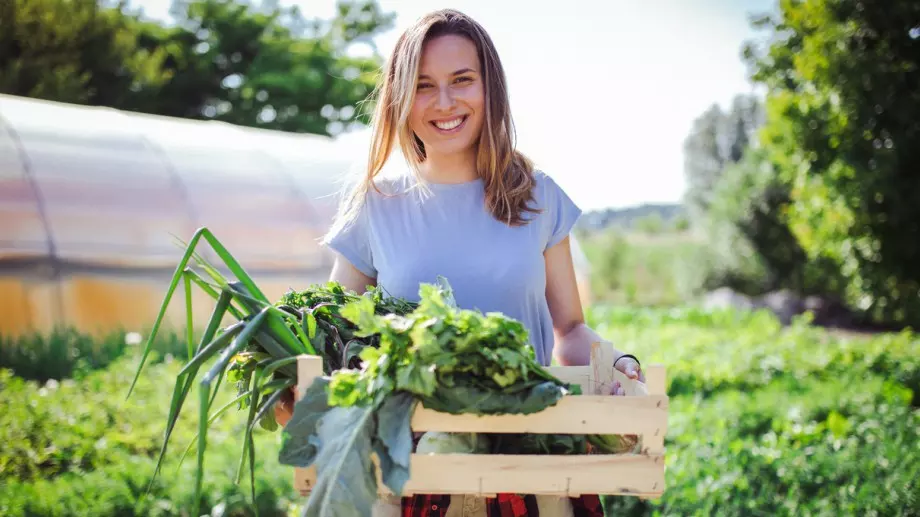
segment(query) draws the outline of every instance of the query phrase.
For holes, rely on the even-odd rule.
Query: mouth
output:
[[[454,118],[431,121],[430,123],[439,133],[448,134],[459,132],[463,127],[469,115],[461,115]]]

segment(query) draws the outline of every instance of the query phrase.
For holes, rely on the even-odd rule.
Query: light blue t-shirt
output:
[[[428,184],[429,194],[416,189],[416,179],[410,174],[377,181],[379,189],[393,197],[384,196],[372,189],[355,223],[328,235],[328,246],[340,253],[364,274],[374,278],[387,294],[417,302],[420,283],[435,283],[439,274],[448,279],[460,308],[491,312],[500,312],[523,323],[527,330],[538,361],[545,366],[551,362],[554,343],[553,327],[546,297],[546,274],[543,252],[560,241],[569,234],[581,211],[550,176],[536,170],[533,206],[543,209],[542,213],[523,215],[529,222],[523,226],[511,227],[497,220],[485,209],[484,182],[480,179],[458,184]]]

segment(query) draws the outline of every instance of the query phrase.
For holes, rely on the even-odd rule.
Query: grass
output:
[[[662,309],[599,307],[590,312],[590,322],[605,337],[649,363],[664,363],[668,369],[668,394],[672,397],[667,444],[666,494],[658,501],[644,502],[629,498],[607,499],[609,515],[920,515],[920,412],[920,336],[907,332],[860,337],[834,335],[808,325],[806,318],[785,329],[769,313],[707,312],[696,309]]]
[[[178,460],[184,447],[193,440],[197,431],[197,418],[180,418],[172,435],[178,446],[172,448],[149,495],[145,495],[157,462],[174,381],[181,365],[176,361],[167,361],[153,352],[153,360],[137,385],[135,396],[126,402],[124,395],[138,362],[138,353],[128,354],[77,380],[69,379],[39,383],[14,376],[10,370],[0,370],[0,464],[0,516],[188,516],[195,502],[196,469],[194,460],[184,462],[180,469]],[[235,484],[245,418],[233,410],[213,424],[210,430],[201,512],[237,516],[254,516],[248,482]],[[276,462],[279,433],[255,432],[257,460],[256,498],[261,516],[286,516],[296,502],[291,469]],[[221,406],[236,394],[227,388],[217,395],[215,403]]]
[[[69,327],[57,327],[47,334],[33,332],[14,337],[8,336],[0,336],[0,367],[15,371],[19,377],[44,383],[49,380],[60,380],[82,376],[92,371],[105,367],[113,361],[127,354],[140,343],[141,335],[123,330],[117,330],[110,332],[102,338],[96,339]],[[181,336],[171,333],[163,333],[152,345],[160,357],[174,356],[186,353],[186,344]]]
[[[592,269],[591,280],[592,295],[599,303],[641,306],[675,306],[699,294],[705,276],[706,250],[705,244],[688,233],[655,235],[632,232],[621,232],[614,230],[580,236],[580,242]]]
[[[601,334],[647,363],[664,363],[668,368],[668,392],[671,397],[665,496],[653,502],[624,497],[607,498],[608,515],[813,515],[820,516],[861,515],[920,516],[920,392],[920,336],[907,332],[862,336],[833,334],[809,326],[804,319],[785,329],[769,313],[708,312],[697,309],[597,306],[588,311],[589,321]],[[148,497],[143,497],[156,464],[178,364],[155,351],[130,400],[123,397],[140,356],[129,348],[125,355],[76,379],[43,382],[27,381],[6,370],[0,378],[0,514],[12,516],[187,516],[194,502],[200,502],[202,513],[253,516],[247,478],[235,485],[246,414],[231,410],[210,427],[202,499],[195,500],[195,446],[197,399],[188,400],[190,415],[178,420],[162,470]],[[256,430],[256,498],[261,516],[293,515],[303,501],[292,489],[292,470],[277,462],[280,435]],[[236,394],[229,386],[219,392],[214,404],[222,405]],[[193,443],[189,459],[179,468],[177,460],[188,443]]]

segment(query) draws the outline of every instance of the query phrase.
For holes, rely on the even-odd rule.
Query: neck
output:
[[[475,148],[467,152],[445,155],[429,154],[419,168],[424,180],[434,183],[461,183],[471,181],[478,178],[476,163],[476,153]]]

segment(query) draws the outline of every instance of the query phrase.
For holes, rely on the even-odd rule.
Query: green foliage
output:
[[[657,212],[637,219],[634,223],[634,227],[639,231],[648,234],[656,234],[661,233],[665,226],[662,217]]]
[[[50,379],[60,380],[72,377],[80,377],[95,369],[102,368],[131,351],[131,333],[115,331],[98,338],[79,332],[72,328],[57,327],[46,335],[35,332],[12,337],[8,336],[0,336],[0,368],[9,368],[19,377],[44,383]],[[181,337],[174,334],[167,334],[156,340],[153,346],[162,356],[169,354],[175,356],[185,353],[186,346]]]
[[[427,408],[453,414],[532,414],[554,406],[569,390],[536,361],[534,350],[527,343],[527,332],[521,323],[500,314],[457,309],[447,280],[439,277],[439,285],[421,284],[418,307],[407,315],[378,315],[369,297],[354,301],[341,310],[343,316],[358,326],[357,336],[380,335],[380,348],[365,348],[360,355],[365,362],[360,369],[340,370],[315,381],[302,399],[296,404],[280,455],[285,464],[316,467],[317,481],[304,515],[368,515],[378,490],[370,451],[375,451],[380,459],[382,481],[397,496],[410,475],[409,466],[412,449],[411,408],[419,401]]]
[[[735,96],[729,111],[725,112],[717,105],[713,105],[696,119],[690,132],[684,142],[684,169],[688,187],[685,197],[685,203],[692,220],[695,220],[705,215],[709,208],[716,186],[725,173],[726,167],[741,161],[757,129],[762,123],[762,108],[760,102],[755,96]]]
[[[355,108],[373,91],[380,57],[351,57],[346,52],[353,44],[365,41],[392,26],[394,15],[382,13],[375,2],[363,0],[338,1],[337,17],[327,21],[307,21],[297,8],[256,9],[236,0],[196,0],[180,3],[179,27],[173,29],[152,31],[145,34],[144,48],[153,49],[164,47],[171,50],[163,71],[172,79],[160,88],[143,93],[136,104],[125,104],[127,109],[180,117],[219,120],[241,125],[288,131],[333,134],[343,130],[352,122],[366,123],[368,114]]]
[[[920,4],[911,1],[885,2],[857,0],[782,1],[777,19],[764,18],[757,23],[769,30],[772,38],[764,52],[745,51],[755,68],[754,78],[768,88],[768,122],[761,137],[769,159],[783,181],[791,186],[788,226],[810,258],[831,261],[846,281],[845,292],[849,304],[884,322],[920,323],[920,271],[916,266],[920,248],[920,148],[916,144],[920,131],[920,43],[917,26]]]
[[[916,446],[920,433],[920,337],[910,332],[864,337],[835,335],[807,325],[807,318],[786,329],[768,312],[704,311],[697,309],[647,309],[599,307],[589,312],[589,322],[606,338],[635,353],[646,363],[662,363],[668,367],[668,393],[671,399],[667,449],[666,492],[661,499],[647,502],[625,497],[606,498],[607,515],[916,515],[920,500],[920,453]]]
[[[91,372],[79,380],[50,381],[42,385],[13,376],[10,370],[0,370],[0,479],[0,514],[7,516],[185,516],[194,501],[195,469],[189,462],[178,469],[178,454],[168,456],[163,468],[169,475],[160,476],[145,496],[155,466],[172,393],[171,385],[181,367],[177,361],[155,361],[137,387],[135,402],[124,402],[124,388],[131,382],[138,356],[132,353],[109,364],[106,369]],[[223,515],[247,516],[255,515],[246,485],[233,484],[239,458],[239,435],[244,431],[245,419],[231,414],[214,422],[208,441],[208,470],[212,473],[204,483],[202,513],[223,510]],[[261,516],[283,516],[295,500],[290,470],[276,461],[277,435],[255,433],[258,456],[256,487],[258,511]],[[179,419],[173,437],[183,443],[191,442],[198,428],[196,419]],[[221,405],[231,398],[228,389],[215,400]]]
[[[596,307],[588,311],[588,322],[606,338],[639,356],[644,364],[663,363],[668,367],[668,390],[671,400],[667,445],[667,490],[661,500],[643,501],[629,497],[607,497],[608,515],[917,515],[920,473],[920,336],[907,331],[866,337],[830,333],[808,326],[807,318],[786,329],[768,312],[705,311],[693,308],[654,309]],[[178,466],[178,453],[167,455],[163,471],[148,497],[142,497],[153,473],[179,362],[156,362],[138,382],[133,402],[124,402],[124,387],[131,382],[137,358],[129,355],[77,380],[35,384],[0,372],[0,514],[13,516],[183,516],[194,500],[195,465]],[[239,461],[239,437],[244,430],[246,417],[230,411],[210,426],[202,513],[241,516],[253,515],[247,483],[233,484]],[[305,501],[293,492],[291,467],[276,458],[279,435],[256,431],[256,493],[260,515],[287,516]],[[400,422],[380,419],[379,443],[399,451]],[[195,443],[196,418],[180,418],[173,435],[182,443]],[[319,396],[319,405],[296,416],[324,414],[328,397]],[[222,390],[214,403],[221,405],[233,398],[231,390]],[[529,445],[520,441],[491,446],[511,450]],[[313,386],[326,395],[321,381]]]
[[[343,315],[358,326],[357,336],[380,335],[380,348],[367,348],[361,353],[366,365],[359,370],[341,370],[333,373],[330,388],[330,404],[343,406],[378,404],[392,392],[408,392],[420,398],[428,408],[455,414],[466,413],[489,414],[510,412],[527,413],[538,411],[557,402],[566,391],[536,360],[535,352],[527,343],[527,331],[523,324],[500,313],[483,314],[478,311],[457,309],[444,279],[443,285],[423,284],[419,290],[420,301],[417,309],[405,315],[377,315],[370,299],[363,299],[344,307]]]
[[[624,233],[611,228],[579,237],[591,268],[590,285],[592,294],[597,300],[608,303],[647,305],[676,305],[699,294],[704,285],[710,253],[705,242],[695,237],[691,233],[665,234],[654,236],[632,233]]]
[[[375,52],[360,58],[349,50],[392,26],[394,14],[382,12],[374,0],[339,0],[336,16],[330,20],[307,20],[297,8],[273,7],[273,1],[260,6],[234,0],[206,0],[178,1],[175,6],[176,23],[167,25],[143,21],[122,7],[106,7],[91,0],[15,0],[0,7],[6,30],[0,30],[0,92],[52,100],[102,106],[161,115],[206,120],[218,120],[252,127],[319,134],[335,134],[354,124],[366,124],[369,111],[358,109],[373,89],[381,59]]]
[[[8,0],[0,3],[0,92],[14,95],[82,104],[119,106],[134,91],[161,87],[167,79],[160,71],[167,54],[164,48],[141,49],[138,44],[140,23],[116,9],[104,7],[94,0]]]
[[[727,286],[750,295],[758,295],[774,289],[789,289],[799,293],[839,294],[841,285],[833,265],[823,260],[809,258],[786,223],[784,215],[791,206],[789,186],[779,178],[768,160],[763,149],[753,148],[748,150],[739,162],[727,166],[714,188],[707,213],[701,218],[710,246],[711,256],[706,281],[707,288]]]
[[[737,96],[726,113],[715,105],[699,117],[685,143],[685,172],[689,185],[685,200],[694,226],[703,233],[708,244],[708,253],[703,268],[703,286],[708,289],[726,286],[750,295],[758,295],[772,290],[784,288],[799,292],[833,293],[831,280],[834,270],[821,262],[810,260],[786,224],[785,214],[790,204],[790,186],[779,178],[766,156],[766,152],[757,146],[755,131],[762,126],[763,108],[759,99],[752,96]]]

